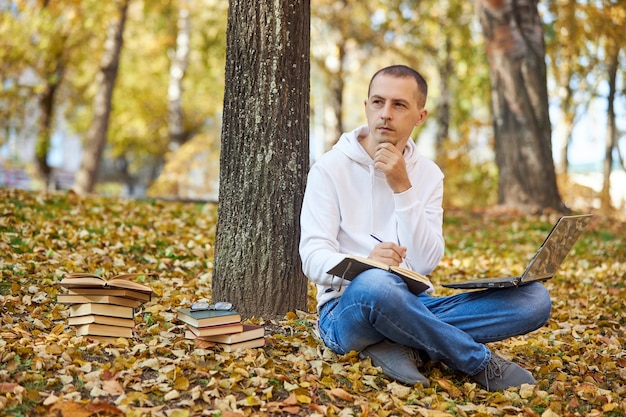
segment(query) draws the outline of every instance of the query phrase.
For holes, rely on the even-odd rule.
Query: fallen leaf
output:
[[[327,391],[329,395],[342,399],[349,402],[354,402],[354,400],[353,396],[341,388],[333,388]]]

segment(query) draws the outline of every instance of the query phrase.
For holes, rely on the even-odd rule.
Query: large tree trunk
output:
[[[533,212],[545,209],[565,210],[558,191],[552,154],[551,135],[546,78],[545,51],[542,24],[539,18],[536,1],[530,0],[502,0],[498,1],[478,0],[477,11],[484,33],[491,77],[495,135],[496,162],[499,169],[499,203],[526,212]]]
[[[298,249],[300,229],[299,218],[308,169],[309,131],[309,55],[310,19],[309,0],[258,1],[230,0],[228,17],[224,111],[221,146],[219,198],[212,299],[230,301],[244,316],[279,317],[290,311],[306,308],[308,283],[302,272]]]
[[[127,14],[128,0],[122,0],[118,8],[119,12],[119,19],[114,20],[109,27],[106,40],[104,53],[101,60],[101,68],[96,78],[97,91],[94,99],[93,120],[87,133],[86,142],[84,147],[82,163],[77,173],[73,189],[79,194],[85,194],[93,192],[100,161],[106,142],[113,91],[118,71],[119,58],[123,44],[123,33]]]

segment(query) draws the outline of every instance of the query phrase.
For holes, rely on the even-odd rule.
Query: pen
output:
[[[382,239],[375,234],[371,233],[370,232],[370,236],[374,239],[380,243],[384,242],[383,241]],[[411,262],[409,258],[408,257],[404,257],[404,260],[410,262]]]
[[[380,238],[376,235],[372,233],[371,232],[370,236],[377,241],[381,243],[383,242],[381,238]]]

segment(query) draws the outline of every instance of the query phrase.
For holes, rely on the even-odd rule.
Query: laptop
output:
[[[539,249],[531,260],[523,274],[517,277],[504,277],[477,279],[466,281],[443,284],[441,285],[448,288],[468,289],[481,288],[503,288],[520,286],[535,281],[544,281],[553,278],[561,264],[583,231],[591,220],[592,214],[563,216],[556,223]]]

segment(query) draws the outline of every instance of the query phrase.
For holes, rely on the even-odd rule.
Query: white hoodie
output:
[[[354,254],[367,257],[377,242],[369,234],[375,234],[384,241],[390,241],[407,247],[407,254],[403,266],[423,274],[429,274],[439,263],[444,251],[444,241],[442,233],[443,213],[443,174],[436,164],[419,153],[413,140],[409,139],[403,153],[412,187],[404,192],[395,195],[387,183],[384,173],[374,168],[374,162],[361,145],[358,138],[368,132],[368,126],[363,126],[341,136],[337,144],[314,164],[309,172],[301,216],[301,239],[299,249],[303,264],[303,272],[317,287],[317,304],[318,308],[331,299],[340,296],[350,282],[325,273],[343,259],[346,254]]]

